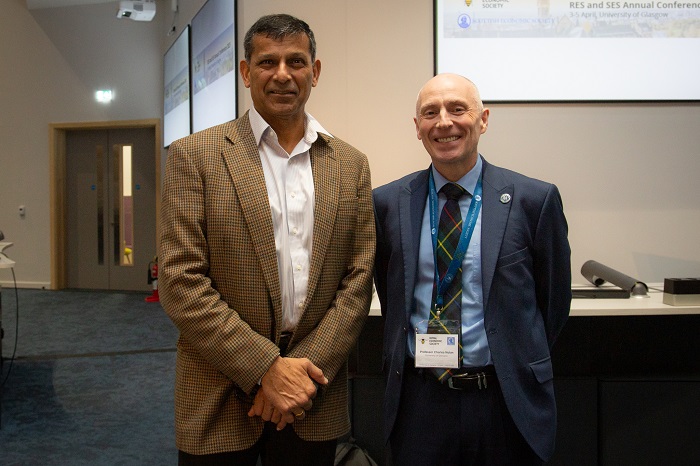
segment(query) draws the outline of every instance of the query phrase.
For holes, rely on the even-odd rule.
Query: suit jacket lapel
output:
[[[416,285],[419,254],[420,237],[424,211],[427,200],[428,190],[428,181],[429,169],[418,173],[416,177],[407,182],[402,188],[399,194],[399,216],[401,236],[401,243],[405,268],[405,275],[404,300],[407,319],[413,311],[413,293]]]
[[[332,138],[319,133],[319,137],[310,150],[310,157],[314,183],[315,198],[314,213],[313,244],[310,265],[306,304],[306,308],[313,296],[317,286],[329,245],[332,240],[333,232],[339,205],[339,181],[341,176],[340,167],[332,146]]]
[[[490,290],[494,275],[512,203],[513,193],[513,185],[507,185],[498,168],[493,167],[484,160],[482,169],[483,177],[483,200],[481,217],[482,239],[481,253],[482,257],[482,284],[484,304],[484,309],[487,309]],[[506,194],[510,195],[507,202],[503,202],[500,197]]]
[[[253,137],[247,113],[237,121],[227,136],[231,144],[225,146],[222,155],[234,184],[236,194],[240,203],[243,217],[248,225],[253,247],[260,261],[263,276],[271,297],[277,322],[281,322],[282,312],[280,287],[273,225],[262,166],[254,136]]]

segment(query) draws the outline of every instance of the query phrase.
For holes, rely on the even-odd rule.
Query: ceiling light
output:
[[[104,103],[110,103],[113,99],[113,94],[112,90],[98,90],[95,94],[95,98],[97,102]]]

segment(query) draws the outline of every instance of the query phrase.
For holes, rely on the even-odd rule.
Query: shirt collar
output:
[[[250,125],[256,141],[256,144],[259,145],[262,138],[268,130],[273,131],[271,127],[257,111],[254,107],[251,107],[249,114]],[[327,135],[333,137],[331,133],[326,130],[315,118],[308,113],[305,113],[305,129],[304,140],[310,145],[317,140],[319,132]]]
[[[458,180],[455,182],[471,194],[473,194],[475,190],[477,182],[482,170],[482,159],[479,153],[475,166],[471,170]],[[431,165],[435,184],[436,191],[439,192],[442,187],[450,181],[441,175],[435,167]]]

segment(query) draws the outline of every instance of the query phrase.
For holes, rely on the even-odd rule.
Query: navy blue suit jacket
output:
[[[493,361],[506,404],[515,423],[536,454],[546,461],[553,453],[556,430],[556,412],[550,351],[569,314],[571,297],[570,249],[567,236],[568,229],[557,187],[490,164],[483,160],[482,247],[481,245],[485,328]],[[428,193],[429,169],[412,174],[374,190],[375,215],[377,228],[377,246],[375,282],[385,322],[383,366],[387,378],[385,398],[384,435],[388,441],[399,408],[410,316],[415,306],[413,295],[416,282],[421,226]],[[409,405],[400,409],[413,409]]]

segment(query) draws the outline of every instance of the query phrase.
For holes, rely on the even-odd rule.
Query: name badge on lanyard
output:
[[[420,321],[416,327],[415,364],[417,368],[459,368],[461,356],[461,320],[441,318],[444,301],[444,295],[455,276],[455,273],[461,265],[476,225],[482,201],[482,177],[479,176],[470,204],[459,241],[453,257],[443,278],[439,277],[437,259],[435,259],[435,270],[434,274],[437,291],[434,307],[430,309],[428,321]],[[437,253],[438,219],[438,196],[431,170],[429,182],[430,222],[433,249],[435,257]],[[418,333],[418,327],[427,329],[428,333]]]

